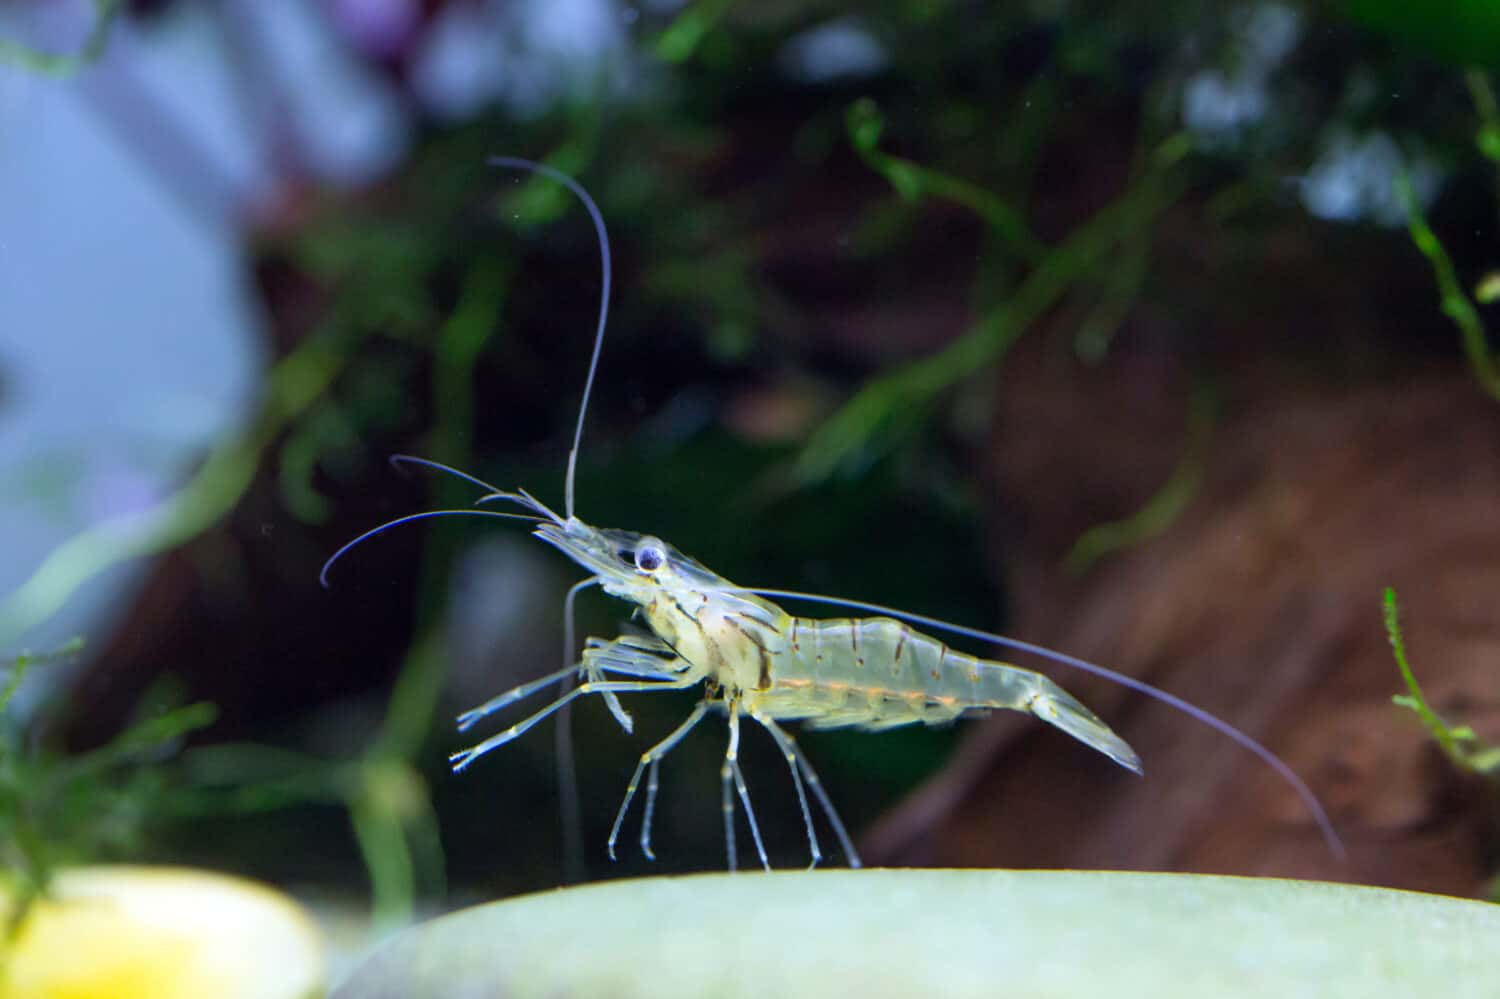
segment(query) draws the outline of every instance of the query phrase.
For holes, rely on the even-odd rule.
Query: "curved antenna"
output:
[[[768,597],[806,600],[886,615],[920,625],[1025,652],[1105,678],[1171,706],[1224,735],[1260,759],[1292,787],[1313,817],[1330,850],[1339,861],[1346,860],[1347,852],[1327,813],[1311,789],[1280,757],[1250,735],[1203,709],[1162,689],[1130,676],[1036,644],[873,603],[797,591],[741,587],[731,589]]]
[[[544,519],[549,519],[561,526],[566,526],[566,521],[534,497],[524,489],[513,491],[495,490],[481,497],[475,501],[475,506],[497,500],[501,500],[514,503],[534,512]]]
[[[570,520],[574,514],[574,487],[577,455],[580,447],[582,431],[600,356],[607,321],[611,290],[612,266],[610,247],[603,217],[595,201],[579,183],[569,176],[547,165],[516,157],[497,156],[489,158],[488,163],[493,166],[517,168],[537,173],[566,186],[580,199],[592,219],[598,237],[601,257],[602,281],[598,324],[572,445],[568,458],[565,483],[565,514]]]
[[[391,528],[410,522],[442,516],[461,515],[524,520],[541,523],[542,518],[528,514],[466,509],[456,509],[419,512],[391,520],[367,531],[340,547],[324,564],[319,575],[320,584],[325,588],[329,588],[328,573],[333,564],[351,549],[363,542]]]
[[[387,460],[399,470],[406,464],[412,464],[449,474],[486,490],[486,494],[475,501],[476,505],[498,500],[516,503],[538,515],[535,519],[549,519],[561,525],[565,522],[549,508],[523,489],[512,492],[504,490],[459,469],[433,460],[397,453]]]
[[[489,494],[503,495],[504,491],[470,474],[448,465],[432,460],[404,454],[394,454],[388,457],[389,463],[398,470],[403,470],[404,465],[411,464],[435,470],[462,479],[483,489]]]

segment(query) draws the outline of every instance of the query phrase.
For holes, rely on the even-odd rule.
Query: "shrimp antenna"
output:
[[[607,321],[611,290],[612,262],[609,242],[603,217],[595,201],[581,185],[571,177],[547,165],[517,157],[495,156],[487,161],[492,166],[517,168],[537,173],[566,186],[580,199],[592,219],[599,241],[602,276],[599,315],[592,353],[578,415],[572,446],[568,457],[565,484],[565,514],[570,520],[574,513],[574,490],[576,463],[587,409],[598,366]]]
[[[405,465],[415,465],[438,471],[462,479],[483,489],[489,494],[501,495],[504,491],[470,474],[448,465],[432,460],[404,454],[393,454],[388,459],[389,463],[398,470],[404,470]]]
[[[1096,664],[1028,642],[873,603],[796,591],[754,588],[732,588],[736,590],[773,598],[800,599],[886,615],[924,626],[1028,653],[1100,676],[1171,706],[1224,735],[1260,759],[1292,787],[1314,819],[1332,854],[1340,861],[1346,860],[1347,852],[1326,811],[1314,793],[1286,762],[1253,737],[1202,708],[1151,684]]]
[[[410,522],[444,516],[456,515],[461,516],[476,516],[511,519],[518,519],[536,522],[540,522],[542,518],[528,514],[468,509],[451,509],[419,512],[394,519],[369,530],[343,545],[324,563],[319,575],[320,584],[326,589],[330,587],[328,576],[330,568],[346,553],[361,543],[394,527]]]
[[[445,473],[478,486],[487,492],[475,501],[476,506],[497,499],[515,503],[538,515],[532,519],[549,519],[561,525],[565,522],[549,508],[523,489],[512,491],[504,490],[461,470],[433,460],[402,454],[391,455],[388,461],[399,470],[409,463]]]

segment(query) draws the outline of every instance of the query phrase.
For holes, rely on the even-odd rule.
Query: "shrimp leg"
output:
[[[589,638],[583,658],[583,665],[593,679],[600,679],[600,672],[612,672],[649,679],[661,679],[675,677],[687,669],[687,664],[677,656],[667,644],[651,636],[626,636],[610,641]]]
[[[642,850],[647,859],[656,860],[650,846],[650,827],[657,789],[657,773],[660,759],[673,749],[706,714],[708,709],[708,701],[699,703],[679,727],[665,738],[642,754],[627,787],[624,799],[618,811],[608,839],[607,848],[610,859],[615,861],[618,836],[630,805],[638,789],[641,777],[649,765],[650,771],[641,837]]]
[[[589,694],[643,692],[684,689],[697,683],[697,679],[670,679],[662,681],[588,681],[522,721],[476,745],[450,756],[449,761],[455,772],[463,770],[480,756],[518,737],[535,725],[579,697]]]
[[[764,727],[776,742],[788,764],[804,821],[811,857],[808,869],[815,869],[823,858],[815,830],[799,765],[800,753],[789,735],[781,729],[770,719],[761,715],[752,713],[752,717]]]
[[[587,874],[583,841],[583,831],[575,747],[572,728],[572,704],[563,707],[559,713],[555,731],[555,763],[558,786],[565,878],[570,884],[583,881]],[[573,662],[576,648],[576,598],[581,591],[600,582],[598,577],[589,577],[569,587],[563,602],[563,651],[561,662]],[[617,720],[629,720],[628,712],[613,710],[619,704],[615,694],[609,694],[606,701]],[[564,675],[556,691],[559,698],[571,691],[574,675]],[[623,721],[628,732],[632,727]]]
[[[770,732],[790,761],[795,761],[794,775],[799,768],[805,778],[805,782],[828,819],[851,867],[855,869],[862,867],[862,861],[843,822],[811,764],[792,736],[770,719],[762,716],[755,716],[757,720]],[[816,842],[811,830],[811,820],[804,800],[803,804],[804,818],[809,827],[809,837],[813,842],[816,863]],[[799,798],[802,789],[799,784]]]
[[[487,716],[531,695],[557,681],[569,682],[584,669],[580,662],[569,666],[545,675],[533,681],[523,684],[497,695],[481,705],[469,710],[458,716],[457,729],[462,733]],[[564,692],[563,699],[569,695]]]
[[[569,681],[579,673],[586,673],[590,682],[597,684],[604,681],[602,671],[611,671],[649,679],[675,679],[676,670],[664,669],[670,662],[654,652],[658,647],[647,640],[629,637],[613,642],[591,643],[580,662],[511,689],[458,716],[457,729],[462,732],[489,715],[531,695],[558,680]],[[627,733],[631,732],[633,727],[630,717],[619,705],[612,689],[596,686],[595,691],[602,693]],[[570,703],[571,691],[564,690],[554,705],[563,706]]]
[[[862,867],[862,860],[837,810],[833,804],[825,788],[807,757],[788,734],[787,739],[792,750],[796,755],[807,784],[832,826],[851,868],[856,869]]]
[[[759,860],[766,871],[771,869],[738,760],[739,734],[739,701],[731,701],[728,706],[729,720],[729,742],[721,772],[722,806],[724,813],[729,872],[734,872],[737,868],[734,820],[734,807],[731,786],[732,781],[745,810]]]

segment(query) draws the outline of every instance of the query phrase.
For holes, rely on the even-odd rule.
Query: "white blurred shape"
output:
[[[435,114],[453,119],[471,116],[493,101],[503,101],[513,113],[526,117],[542,114],[562,100],[583,94],[617,94],[630,84],[626,69],[627,37],[620,11],[611,0],[492,0],[481,5],[451,4],[445,7],[426,37],[413,66],[413,86],[422,102]]]
[[[1265,113],[1268,103],[1268,96],[1263,82],[1240,79],[1231,80],[1218,70],[1209,70],[1196,75],[1185,85],[1183,114],[1185,125],[1194,132],[1216,134],[1236,131],[1259,120]]]
[[[1205,69],[1187,81],[1182,94],[1184,125],[1202,140],[1212,144],[1233,140],[1244,129],[1261,121],[1270,109],[1269,81],[1272,74],[1295,46],[1302,33],[1302,17],[1296,10],[1278,3],[1261,3],[1247,9],[1231,20],[1235,57],[1232,67]]]
[[[778,61],[783,70],[793,77],[806,82],[817,82],[872,75],[885,66],[888,58],[884,48],[870,31],[856,17],[844,17],[809,29],[787,41],[778,56]]]
[[[411,84],[418,97],[433,115],[450,120],[460,120],[471,116],[495,99],[504,85],[506,59],[494,18],[481,6],[470,4],[450,4],[444,7],[423,38],[411,69]]]
[[[293,117],[296,137],[307,166],[318,179],[340,185],[358,186],[372,181],[390,169],[405,153],[409,137],[409,121],[386,82],[353,58],[353,54],[319,21],[309,3],[268,3],[234,0],[240,7],[240,18],[255,18],[265,56],[270,57],[279,91]]]
[[[1405,211],[1395,191],[1395,179],[1404,168],[1419,202],[1426,203],[1436,192],[1441,174],[1434,164],[1422,158],[1407,162],[1391,137],[1381,131],[1357,138],[1346,131],[1337,131],[1331,137],[1323,153],[1300,181],[1301,198],[1305,208],[1319,218],[1349,222],[1368,219],[1388,228],[1405,224]]]

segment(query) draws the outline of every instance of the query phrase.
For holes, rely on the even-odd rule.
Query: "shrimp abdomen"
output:
[[[1044,674],[962,653],[898,620],[876,617],[859,619],[793,619],[774,655],[770,686],[746,694],[751,710],[780,719],[804,719],[810,726],[822,728],[853,727],[881,729],[919,722],[932,724],[950,721],[969,710],[1002,709],[1025,711],[1058,728],[1136,773],[1142,772],[1138,755],[1098,717]]]

